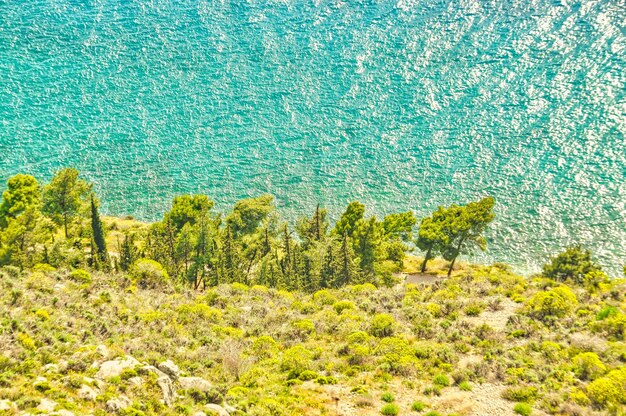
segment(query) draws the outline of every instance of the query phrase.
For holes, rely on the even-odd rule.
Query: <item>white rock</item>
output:
[[[203,407],[208,410],[214,413],[215,413],[219,416],[229,416],[229,414],[222,406],[215,404],[207,404]]]
[[[42,369],[45,371],[43,372],[52,373],[58,373],[59,371],[59,366],[56,364],[51,363],[43,366]]]
[[[172,380],[169,377],[166,376],[158,378],[157,383],[162,390],[163,398],[164,403],[169,406],[173,403],[175,397],[175,393],[174,388],[172,384]]]
[[[77,393],[79,398],[85,400],[91,401],[95,401],[97,397],[97,392],[93,389],[90,387],[86,385],[82,385],[78,391]]]
[[[43,398],[40,402],[36,409],[42,412],[49,413],[53,411],[57,405],[58,404],[54,401],[50,400],[46,398]]]
[[[112,413],[116,413],[121,411],[127,408],[131,405],[131,401],[127,398],[123,396],[120,397],[116,399],[110,399],[110,400],[106,402],[106,407],[108,411]]]
[[[9,400],[0,400],[0,411],[6,411],[15,410],[18,408],[17,407],[14,403]]]
[[[57,411],[50,414],[50,415],[63,416],[75,416],[74,413],[68,410],[64,409]]]
[[[95,376],[96,378],[103,379],[107,379],[118,376],[126,369],[132,369],[140,364],[136,359],[131,356],[127,356],[124,358],[120,358],[102,363],[99,370]]]
[[[95,351],[104,358],[108,358],[110,355],[110,350],[104,345],[98,345]]]
[[[207,416],[206,413],[205,413],[201,411],[199,411],[195,412],[192,416]]]
[[[178,378],[180,374],[180,370],[178,366],[173,362],[170,360],[166,360],[168,361],[163,362],[158,365],[158,369],[169,376],[174,380]]]
[[[136,386],[140,386],[144,384],[144,380],[140,377],[133,377],[129,379],[128,378],[128,382],[133,385]]]
[[[167,374],[166,374],[160,370],[153,366],[149,365],[143,365],[145,366],[139,368],[138,371],[139,374],[146,374],[153,373],[157,375],[157,377],[167,377]]]
[[[199,377],[182,377],[178,379],[178,381],[182,389],[189,390],[194,389],[203,392],[207,392],[211,390],[212,384],[206,380]]]

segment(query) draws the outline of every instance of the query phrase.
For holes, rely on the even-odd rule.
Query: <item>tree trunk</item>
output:
[[[464,241],[466,237],[462,238],[461,239],[457,247],[456,254],[453,258],[450,264],[448,271],[447,277],[449,278],[451,275],[452,270],[457,257],[458,257],[461,248]]]
[[[432,250],[432,247],[430,247],[426,253],[425,256],[424,260],[421,266],[421,273],[424,273],[426,270],[427,262],[430,258]]]
[[[452,259],[452,260],[449,266],[448,273],[447,272],[447,277],[450,278],[453,267],[455,262],[458,255]]]
[[[69,237],[68,232],[68,224],[67,213],[65,213],[63,214],[64,222],[64,229],[66,240]]]

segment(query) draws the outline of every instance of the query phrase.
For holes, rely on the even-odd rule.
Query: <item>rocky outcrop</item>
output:
[[[206,380],[199,377],[181,377],[178,381],[180,387],[184,390],[197,390],[203,392],[208,392],[213,388],[212,384]]]
[[[218,416],[230,416],[228,412],[221,406],[216,404],[207,404],[203,407],[211,413],[215,414]]]
[[[53,412],[57,404],[55,401],[47,399],[48,398],[43,398],[37,407],[37,410],[44,413],[49,413]]]
[[[0,400],[0,412],[6,411],[7,412],[14,410],[17,410],[17,407],[14,403],[9,400]]]
[[[117,398],[108,400],[106,403],[107,412],[108,411],[111,413],[118,413],[131,406],[131,402],[126,396],[122,396]]]
[[[77,393],[79,398],[89,401],[95,401],[97,397],[97,392],[93,389],[90,387],[86,385],[82,385],[78,391]]]
[[[104,345],[98,345],[95,350],[99,355],[105,359],[109,358],[110,354],[110,350]]]
[[[107,379],[118,376],[126,369],[130,369],[134,368],[140,364],[136,359],[131,356],[126,356],[126,357],[104,362],[100,366],[100,368],[95,377],[101,379]]]
[[[158,365],[158,369],[167,375],[174,380],[178,379],[178,378],[180,374],[180,370],[178,366],[170,360],[166,360],[168,361],[163,362]]]
[[[157,378],[157,383],[161,390],[163,395],[163,399],[164,403],[168,406],[172,404],[176,396],[172,381],[169,377],[165,376]]]
[[[166,374],[157,368],[151,365],[145,365],[139,368],[138,368],[137,372],[142,375],[146,375],[150,373],[156,374],[158,378],[159,377],[167,376],[167,374]]]

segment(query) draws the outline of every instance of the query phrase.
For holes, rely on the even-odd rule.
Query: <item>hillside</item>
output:
[[[235,283],[199,291],[162,281],[147,286],[125,274],[86,273],[40,266],[30,273],[8,266],[0,270],[0,414],[107,415],[178,414],[317,415],[513,415],[517,413],[578,415],[625,414],[626,366],[624,280],[617,280],[592,286],[565,286],[543,278],[528,280],[509,271],[505,265],[483,266],[466,265],[444,278],[445,267],[432,264],[435,275],[426,283],[380,288],[364,284],[306,294]]]

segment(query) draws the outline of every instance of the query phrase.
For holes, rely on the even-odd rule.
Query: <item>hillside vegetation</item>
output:
[[[215,212],[207,195],[178,195],[160,221],[148,225],[130,218],[100,218],[98,197],[75,169],[65,168],[43,186],[31,175],[17,175],[9,179],[0,204],[0,414],[119,415],[397,415],[623,415],[626,411],[626,280],[606,275],[587,249],[573,245],[551,259],[539,275],[527,278],[514,274],[504,263],[485,266],[463,264],[458,258],[487,248],[486,231],[496,214],[494,197],[440,208],[419,222],[412,211],[367,217],[365,205],[352,201],[333,225],[321,206],[292,224],[280,218],[270,195],[238,201],[228,213]]]
[[[197,291],[163,282],[141,289],[132,275],[57,270],[42,265],[26,273],[10,266],[1,269],[0,326],[0,404],[7,414],[41,413],[56,414],[202,414],[293,415],[472,415],[542,414],[622,414],[625,410],[626,365],[624,280],[612,280],[593,285],[562,284],[547,278],[524,279],[501,265],[467,266],[431,284],[377,288],[369,284],[322,290],[309,294],[234,283]]]

